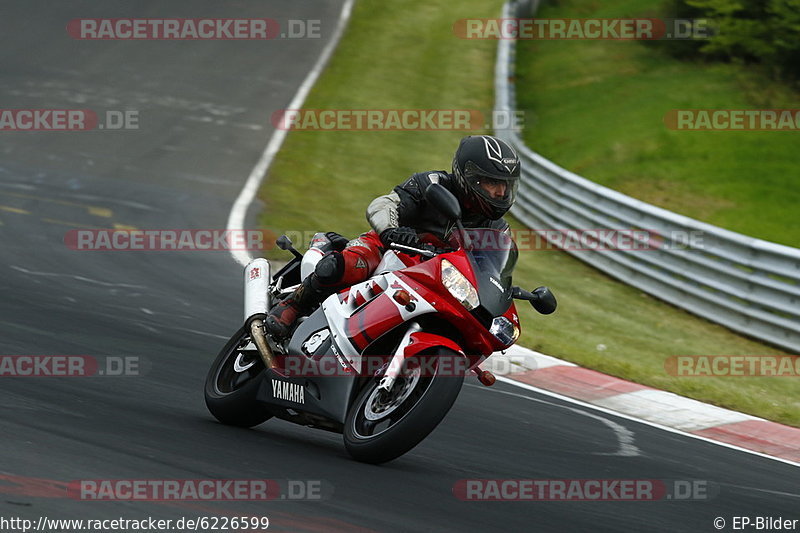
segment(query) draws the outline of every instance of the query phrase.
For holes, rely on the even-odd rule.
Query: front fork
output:
[[[398,347],[390,362],[388,367],[378,385],[378,389],[388,393],[393,388],[396,379],[401,375],[406,357],[405,350],[412,342],[411,335],[422,330],[417,322],[411,322]],[[489,370],[482,370],[476,365],[472,370],[476,374],[479,381],[485,386],[492,386],[495,382],[496,378]]]
[[[388,366],[387,370],[378,385],[378,389],[388,393],[391,389],[402,370],[405,358],[405,349],[411,342],[411,335],[416,332],[421,331],[421,328],[417,322],[411,322]]]

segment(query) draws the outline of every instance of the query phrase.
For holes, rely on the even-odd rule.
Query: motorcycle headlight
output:
[[[458,300],[467,310],[472,310],[479,306],[479,298],[476,289],[469,281],[453,264],[444,259],[441,264],[441,275],[443,284],[454,298]]]
[[[507,318],[503,316],[493,318],[490,331],[503,345],[511,345],[518,339],[520,332],[519,328],[515,325]]]

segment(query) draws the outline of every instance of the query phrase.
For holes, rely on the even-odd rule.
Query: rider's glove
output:
[[[334,250],[341,251],[346,247],[349,240],[343,236],[338,233],[334,232],[328,232],[324,234],[330,241],[332,245]]]
[[[390,228],[385,230],[380,234],[380,238],[386,247],[388,247],[393,243],[411,247],[420,248],[421,243],[415,229],[408,227],[400,227],[398,228]]]

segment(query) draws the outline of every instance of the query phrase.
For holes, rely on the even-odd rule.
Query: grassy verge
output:
[[[673,131],[666,128],[663,118],[672,109],[794,109],[799,95],[783,85],[768,80],[755,69],[729,64],[706,64],[681,61],[638,41],[521,41],[518,47],[518,104],[527,116],[525,136],[528,145],[553,161],[592,180],[648,202],[699,219],[746,234],[792,246],[800,246],[800,219],[797,215],[800,193],[796,151],[798,138],[797,131]],[[600,3],[577,0],[564,0],[554,6],[548,3],[537,16],[584,18],[654,16],[652,0],[611,0]]]
[[[551,251],[522,252],[514,283],[530,288],[543,284],[551,286],[561,302],[557,314],[547,317],[538,316],[527,306],[519,305],[523,329],[522,344],[600,371],[800,427],[800,395],[793,379],[690,379],[667,376],[663,366],[667,357],[674,355],[729,354],[776,354],[780,352],[733,334],[724,328],[707,323],[612,280],[563,253]],[[349,108],[490,109],[493,101],[494,41],[460,41],[452,35],[452,23],[459,18],[486,18],[499,16],[501,1],[465,0],[456,4],[442,0],[411,0],[390,3],[358,2],[350,26],[331,64],[311,93],[306,109]],[[290,133],[268,176],[260,195],[267,207],[261,218],[262,226],[276,232],[336,230],[351,237],[367,229],[364,213],[371,198],[385,193],[416,170],[447,169],[462,132],[417,132],[298,131]]]

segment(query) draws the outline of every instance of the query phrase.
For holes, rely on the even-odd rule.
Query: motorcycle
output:
[[[444,249],[428,243],[415,248],[394,243],[386,252],[371,278],[329,296],[320,307],[299,322],[288,340],[277,342],[266,333],[263,322],[272,305],[293,291],[325,252],[341,246],[344,238],[321,233],[315,235],[307,252],[300,254],[285,235],[276,241],[279,247],[295,257],[272,276],[269,260],[257,258],[245,267],[245,323],[229,340],[210,367],[205,384],[205,402],[211,414],[221,423],[250,428],[275,417],[302,425],[343,434],[345,448],[355,460],[376,464],[396,459],[416,446],[441,422],[457,398],[466,376],[473,372],[484,386],[494,384],[494,375],[478,366],[493,352],[508,349],[520,336],[520,323],[513,299],[527,300],[542,314],[554,313],[558,302],[546,286],[529,292],[511,284],[511,275],[519,253],[508,232],[463,229],[459,201],[440,184],[431,184],[425,192],[427,202],[446,216],[456,228]]]

